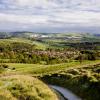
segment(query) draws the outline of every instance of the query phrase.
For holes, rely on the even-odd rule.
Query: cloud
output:
[[[0,13],[0,21],[3,22],[13,22],[17,23],[21,24],[19,23],[24,24],[32,24],[45,23],[47,19],[47,17],[45,16],[37,16],[33,15],[29,16],[25,15],[20,15],[8,14],[4,14]]]
[[[99,32],[100,22],[100,0],[0,0],[0,21],[1,25],[0,26],[0,30],[8,30],[12,31],[21,30],[20,27],[24,30],[26,30],[31,31],[29,30],[36,31],[58,31],[58,32],[65,31],[84,31],[84,30],[88,31]]]

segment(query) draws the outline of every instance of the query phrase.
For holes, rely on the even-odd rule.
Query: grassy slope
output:
[[[0,43],[6,43],[19,42],[32,44],[32,41],[28,40],[29,39],[19,38],[11,38],[9,39],[0,39]]]
[[[11,38],[9,39],[0,39],[0,44],[7,44],[5,45],[16,42],[19,43],[17,42],[21,43],[25,43],[33,45],[35,45],[36,50],[37,49],[43,49],[44,50],[49,46],[45,44],[37,41],[34,41],[23,38]]]
[[[100,63],[95,65],[90,65],[82,67],[76,68],[72,69],[74,68],[69,68],[68,70],[64,70],[62,71],[56,72],[50,75],[48,74],[49,75],[45,75],[42,77],[40,78],[50,84],[52,84],[62,86],[66,88],[68,88],[78,95],[82,97],[83,99],[84,100],[100,100]]]
[[[96,42],[100,42],[100,37],[96,37],[92,35],[77,34],[74,33],[70,34],[66,34],[62,33],[64,34],[52,34],[52,35],[54,39],[49,38],[51,39],[48,38],[47,40],[46,38],[42,39],[43,42],[38,41],[34,40],[34,41],[26,39],[27,38],[21,38],[17,37],[8,39],[0,39],[0,43],[8,44],[14,42],[19,42],[33,44],[37,46],[34,48],[39,49],[45,50],[47,48],[57,48],[61,49],[69,47],[62,43],[77,43],[86,41],[90,42],[94,42],[92,41]],[[78,36],[83,37],[78,40],[76,39],[64,39],[60,38],[62,39],[57,39],[57,37],[68,37],[69,36]]]
[[[3,100],[58,100],[58,98],[44,83],[35,78],[29,76],[21,75],[13,75],[11,76],[6,76],[0,77],[0,99]]]
[[[84,85],[84,83],[79,84],[80,83],[80,76],[83,80],[83,75],[84,75],[88,76],[88,73],[90,73],[89,67],[90,69],[94,67],[90,67],[96,65],[94,64],[99,64],[100,62],[100,60],[96,60],[98,61],[85,61],[80,64],[79,62],[73,62],[61,64],[50,65],[46,65],[32,64],[26,64],[10,63],[5,63],[10,66],[5,70],[3,74],[1,74],[1,77],[5,75],[5,77],[9,76],[13,77],[13,74],[24,74],[29,75],[42,77],[43,78],[41,79],[46,78],[44,79],[50,83],[54,82],[53,83],[53,84],[60,85],[70,89],[83,98],[85,98],[85,100],[94,100],[94,99],[91,95],[91,93],[94,93],[94,97],[95,96],[98,98],[95,100],[99,100],[99,96],[97,90],[97,89],[94,90],[90,88],[90,82],[89,85],[89,89],[88,87],[89,92],[86,92],[82,86],[85,86],[87,83]],[[89,74],[89,78],[90,76],[92,79],[92,74]],[[52,75],[57,75],[53,78],[52,79]],[[95,81],[95,80],[94,76],[92,80]],[[81,73],[79,74],[80,71],[78,70],[81,70]],[[15,68],[15,70],[11,70],[14,68]],[[50,77],[45,77],[45,76],[49,76]],[[80,94],[77,93],[80,91]],[[72,72],[68,72],[71,70]],[[73,73],[74,73],[76,74],[74,75]],[[88,82],[88,80],[85,81]],[[95,88],[97,87],[95,85]],[[85,70],[82,69],[84,68]],[[76,82],[78,82],[79,80],[79,83]],[[93,99],[90,98],[92,97]],[[85,71],[86,69],[86,73]],[[28,79],[27,77],[26,79]],[[48,80],[49,78],[49,82]],[[44,98],[43,100],[45,100]],[[50,100],[49,98],[48,100]],[[73,70],[74,68],[74,71]],[[80,87],[77,87],[78,86]]]

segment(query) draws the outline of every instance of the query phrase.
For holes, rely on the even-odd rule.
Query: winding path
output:
[[[67,89],[64,88],[59,86],[53,85],[49,85],[50,87],[56,90],[64,96],[64,98],[65,98],[69,100],[83,100],[81,98],[77,96]]]

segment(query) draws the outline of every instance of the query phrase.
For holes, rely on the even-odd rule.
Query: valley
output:
[[[59,91],[57,92],[49,87],[48,84],[55,86],[58,86],[67,89],[71,91],[76,95],[80,97],[83,100],[96,100],[94,99],[99,100],[100,96],[99,97],[100,91],[99,93],[100,87],[100,37],[96,34],[89,34],[65,33],[41,33],[21,32],[1,33],[3,32],[0,33],[0,98],[2,98],[2,100],[63,100],[62,95]],[[5,96],[5,91],[9,95]]]

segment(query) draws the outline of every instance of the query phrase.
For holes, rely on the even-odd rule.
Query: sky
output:
[[[0,31],[23,31],[42,32],[82,32],[99,33],[100,31],[100,0],[0,0]]]

